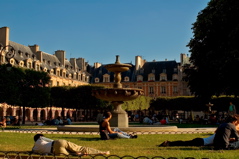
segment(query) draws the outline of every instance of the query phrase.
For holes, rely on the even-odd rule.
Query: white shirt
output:
[[[204,145],[209,145],[213,144],[213,139],[214,141],[215,134],[212,135],[206,138],[203,138],[204,142]]]
[[[38,153],[44,154],[51,153],[51,148],[53,140],[42,136],[40,136],[40,137],[35,143],[33,148],[32,149],[33,152]]]

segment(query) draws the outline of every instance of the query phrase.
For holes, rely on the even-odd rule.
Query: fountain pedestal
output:
[[[121,104],[123,104],[123,102],[111,102],[114,107],[114,110],[112,112],[112,119],[110,121],[111,126],[114,127],[128,127],[128,115],[126,111],[125,111],[121,108]]]

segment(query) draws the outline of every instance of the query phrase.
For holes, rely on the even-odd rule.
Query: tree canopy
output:
[[[186,77],[190,90],[198,97],[203,97],[209,99],[213,95],[218,95],[224,94],[233,95],[237,96],[239,92],[239,84],[235,77],[237,72],[236,68],[239,68],[239,47],[238,43],[239,39],[239,1],[235,0],[211,0],[208,4],[206,8],[199,12],[197,19],[192,28],[193,32],[193,37],[188,44],[189,50],[191,53],[190,61],[191,61],[193,67],[185,69]]]

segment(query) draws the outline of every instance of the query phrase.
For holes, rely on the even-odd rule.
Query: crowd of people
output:
[[[54,119],[50,118],[49,117],[46,121],[42,121],[42,123],[40,125],[71,125],[72,123],[72,121],[70,117],[68,117],[64,119],[62,117],[58,116],[58,117]],[[36,123],[36,125],[39,125],[39,124],[40,123]]]

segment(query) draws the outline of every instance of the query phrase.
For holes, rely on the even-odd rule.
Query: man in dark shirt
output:
[[[233,116],[229,116],[227,119],[227,122],[220,125],[217,129],[215,133],[216,133],[213,143],[214,143],[214,149],[218,150],[223,149],[238,149],[239,147],[239,136],[236,129],[236,125],[238,124],[237,117]],[[232,142],[230,142],[230,138],[234,138],[236,139]]]

